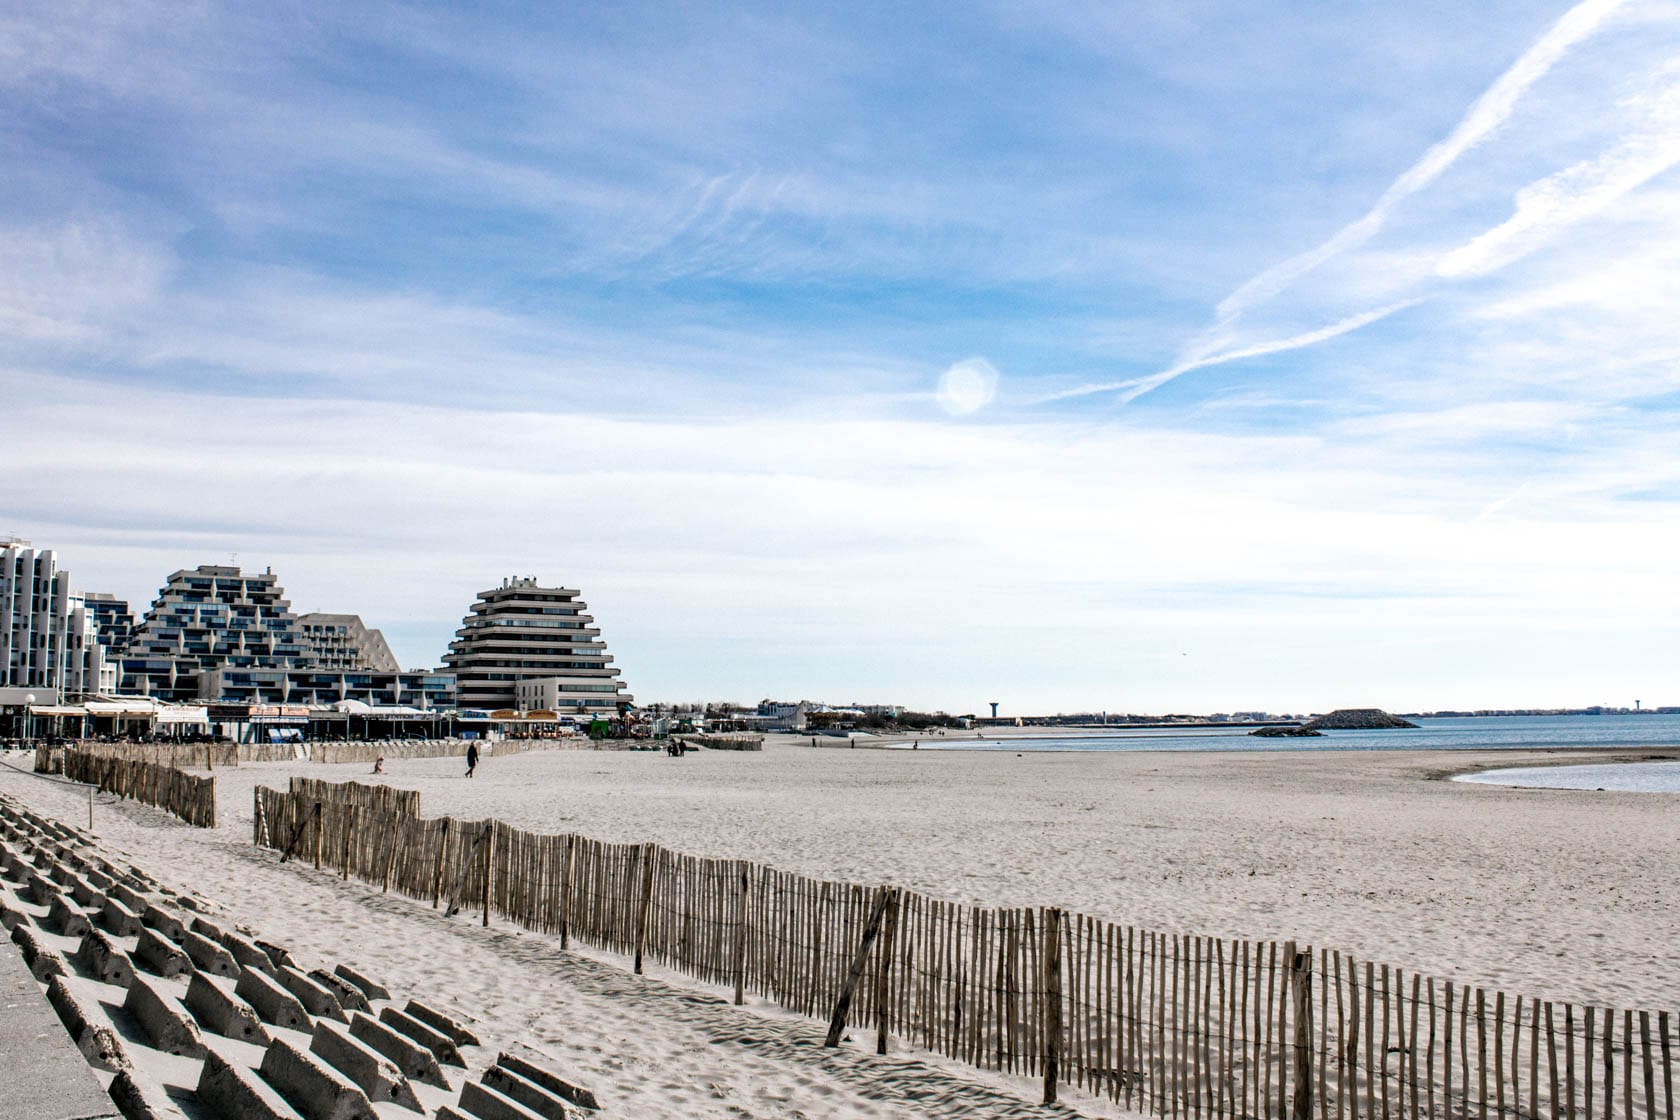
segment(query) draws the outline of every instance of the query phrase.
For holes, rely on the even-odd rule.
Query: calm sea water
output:
[[[1330,731],[1318,738],[1284,739],[1251,737],[1246,729],[1180,728],[1157,730],[1101,730],[1047,733],[1042,736],[1003,738],[936,736],[919,739],[920,749],[947,749],[1016,751],[1254,751],[1465,749],[1510,749],[1540,747],[1680,746],[1680,715],[1641,714],[1593,716],[1531,716],[1422,719],[1418,728],[1375,731]]]
[[[1457,781],[1536,788],[1645,792],[1680,792],[1680,761],[1649,761],[1623,764],[1591,764],[1555,767],[1513,768],[1486,771],[1457,777]]]

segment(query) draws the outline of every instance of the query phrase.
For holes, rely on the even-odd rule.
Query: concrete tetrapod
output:
[[[466,1064],[455,1044],[451,1039],[420,1021],[388,1005],[380,1011],[380,1021],[389,1027],[409,1037],[427,1048],[442,1063],[464,1068]]]
[[[140,1026],[155,1048],[168,1053],[195,1058],[204,1056],[206,1049],[198,1029],[175,994],[175,989],[144,976],[135,976],[123,1005],[128,1015]]]
[[[271,1086],[242,1066],[232,1064],[215,1051],[210,1051],[205,1060],[195,1093],[198,1099],[231,1120],[302,1120],[299,1113]]]
[[[297,1050],[284,1040],[275,1040],[266,1051],[259,1072],[299,1112],[309,1120],[375,1120],[375,1114],[368,1098],[361,1089],[342,1074],[308,1053]]]
[[[243,969],[235,988],[236,994],[251,1004],[264,1021],[282,1027],[304,1031],[312,1030],[308,1014],[298,1000],[278,984],[274,978],[260,969],[247,967]]]
[[[186,992],[186,1006],[202,1026],[222,1036],[266,1046],[271,1039],[255,1010],[204,973],[200,972],[193,975]]]
[[[419,1044],[363,1013],[357,1013],[352,1016],[350,1034],[394,1062],[407,1077],[441,1088],[449,1088],[448,1084],[434,1055]]]
[[[374,1103],[388,1101],[417,1112],[425,1112],[412,1086],[396,1064],[334,1023],[316,1022],[310,1050],[338,1070],[361,1088]]]

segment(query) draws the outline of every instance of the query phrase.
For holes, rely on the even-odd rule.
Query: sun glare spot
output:
[[[984,358],[971,358],[952,365],[941,375],[937,395],[940,405],[951,415],[966,415],[974,413],[991,403],[995,396],[999,378],[998,371]]]

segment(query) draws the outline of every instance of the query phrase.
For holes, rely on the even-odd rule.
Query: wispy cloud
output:
[[[1301,349],[1345,335],[1420,302],[1424,295],[1408,295],[1378,307],[1346,311],[1326,326],[1277,334],[1274,324],[1248,322],[1318,269],[1365,246],[1385,230],[1397,209],[1434,185],[1448,170],[1508,123],[1524,97],[1575,47],[1602,29],[1627,0],[1581,0],[1534,43],[1480,96],[1452,131],[1395,179],[1364,214],[1313,248],[1271,266],[1238,287],[1217,304],[1216,321],[1184,348],[1177,362],[1151,375],[1077,387],[1040,398],[1047,402],[1107,391],[1127,403],[1192,371],[1248,358]],[[1672,95],[1666,89],[1644,92],[1635,99],[1649,120],[1635,135],[1620,140],[1614,149],[1523,190],[1515,217],[1442,258],[1432,271],[1436,277],[1457,278],[1486,272],[1511,262],[1560,228],[1600,210],[1680,159],[1680,144],[1669,118]],[[1390,285],[1420,289],[1429,274],[1421,269],[1406,269]]]
[[[1572,47],[1594,34],[1627,0],[1581,0],[1489,87],[1450,134],[1394,180],[1366,213],[1311,250],[1270,267],[1221,300],[1217,310],[1220,322],[1227,322],[1286,290],[1290,285],[1328,261],[1362,245],[1381,231],[1396,207],[1435,182],[1450,166],[1506,123],[1527,91],[1556,65]]]
[[[1207,352],[1199,356],[1190,357],[1169,368],[1147,377],[1108,383],[1082,386],[1041,397],[1031,403],[1045,403],[1103,392],[1116,392],[1121,403],[1129,402],[1188,372],[1241,360],[1300,349],[1349,333],[1388,317],[1416,304],[1419,300],[1409,300],[1357,314],[1327,326],[1285,338],[1273,339],[1221,348],[1213,339],[1204,339],[1201,348]]]

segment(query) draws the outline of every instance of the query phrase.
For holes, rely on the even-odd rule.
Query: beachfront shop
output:
[[[314,741],[380,741],[448,738],[452,733],[453,712],[396,705],[372,705],[356,700],[343,700],[326,709],[309,708],[308,738]]]
[[[173,741],[202,738],[211,730],[205,706],[167,704],[145,697],[100,698],[74,704],[59,702],[53,690],[33,690],[21,697],[0,696],[0,734],[9,739],[102,739],[140,741]]]
[[[305,737],[309,726],[309,708],[300,705],[227,703],[208,704],[209,718],[221,736],[236,743],[247,744],[299,742]]]

